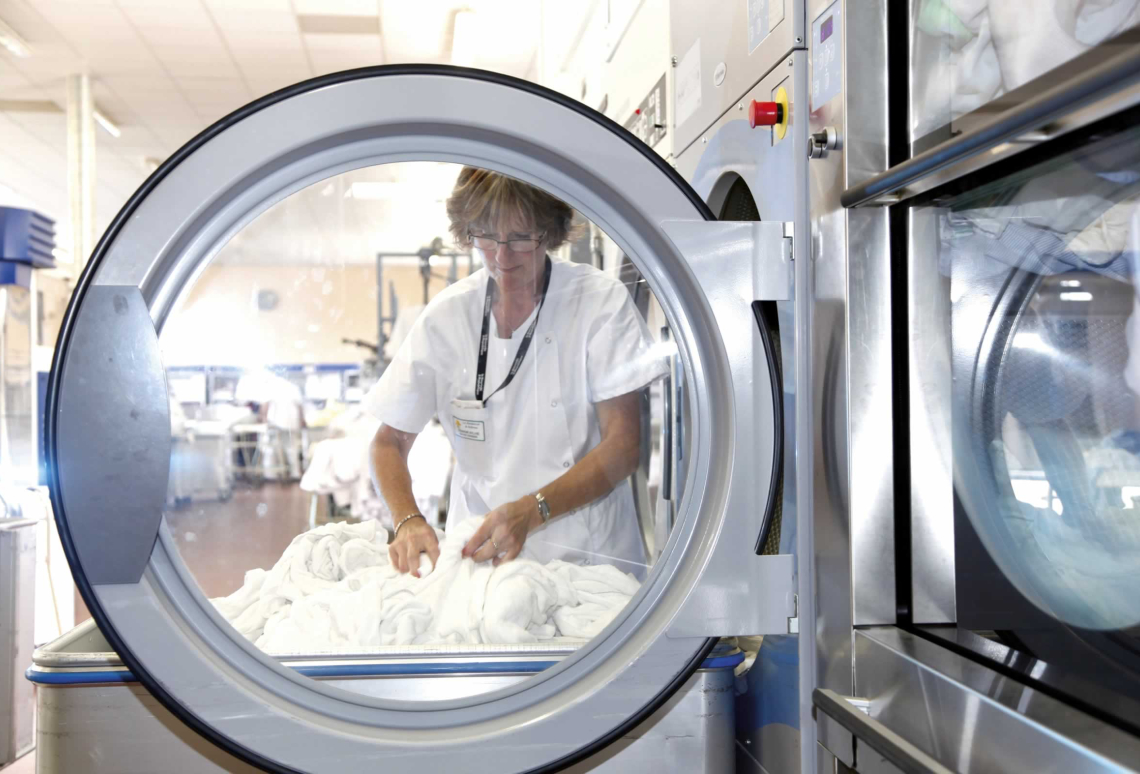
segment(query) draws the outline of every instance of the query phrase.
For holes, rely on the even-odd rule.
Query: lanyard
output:
[[[507,376],[501,385],[485,398],[483,396],[484,392],[490,323],[495,285],[493,279],[489,277],[485,299],[478,358],[475,399],[485,405],[486,401],[510,384],[522,363],[529,349],[548,290],[552,271],[552,262],[547,256],[545,262],[542,293],[534,319],[526,332]]]

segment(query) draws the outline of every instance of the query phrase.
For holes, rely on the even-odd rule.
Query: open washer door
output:
[[[724,245],[703,258],[720,261],[712,272],[697,261],[704,226],[727,226],[755,264],[757,226],[714,223],[705,203],[662,160],[621,128],[576,102],[525,82],[470,70],[416,65],[351,71],[302,83],[253,103],[203,132],[164,164],[131,199],[98,245],[72,301],[61,332],[49,389],[46,432],[53,500],[63,542],[81,593],[103,633],[146,687],[184,722],[228,751],[268,771],[370,772],[381,759],[427,771],[511,772],[555,770],[596,751],[661,705],[698,667],[719,636],[785,631],[794,612],[791,557],[755,555],[773,477],[773,382],[752,312],[757,282],[738,275]],[[675,337],[691,391],[691,449],[684,494],[669,541],[637,594],[611,624],[572,656],[521,684],[471,698],[416,703],[372,698],[309,680],[264,654],[229,626],[195,583],[164,524],[163,509],[170,458],[170,409],[158,338],[179,294],[238,230],[281,199],[319,180],[363,166],[402,161],[456,162],[491,169],[536,185],[568,203],[615,238],[657,294]]]

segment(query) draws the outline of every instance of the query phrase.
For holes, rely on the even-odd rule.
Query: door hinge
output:
[[[798,593],[793,596],[793,615],[787,619],[788,623],[788,628],[787,630],[789,634],[799,634],[798,602]]]

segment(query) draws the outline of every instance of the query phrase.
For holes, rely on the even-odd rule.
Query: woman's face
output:
[[[493,228],[472,226],[470,232],[473,237],[473,248],[482,259],[493,279],[504,292],[522,291],[528,288],[536,290],[545,254],[544,235],[535,228],[534,224],[517,215],[500,218]],[[498,244],[488,241],[481,243],[479,237],[500,240]]]

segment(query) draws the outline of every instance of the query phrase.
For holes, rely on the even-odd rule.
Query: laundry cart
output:
[[[37,686],[37,773],[48,774],[83,771],[89,774],[126,774],[161,771],[167,774],[247,773],[256,770],[185,728],[141,685],[90,620],[36,651],[25,676]],[[574,653],[575,645],[550,645],[391,649],[365,657],[346,658],[330,655],[280,658],[282,665],[330,686],[351,686],[351,690],[374,698],[449,700],[511,686]],[[568,770],[581,772],[680,771],[710,774],[731,771],[734,765],[734,668],[744,661],[744,653],[729,643],[718,645],[671,699],[610,747]]]
[[[234,474],[232,441],[228,424],[219,421],[203,420],[187,420],[183,433],[172,437],[170,480],[168,492],[168,504],[173,505],[214,500],[227,500],[232,495]]]

